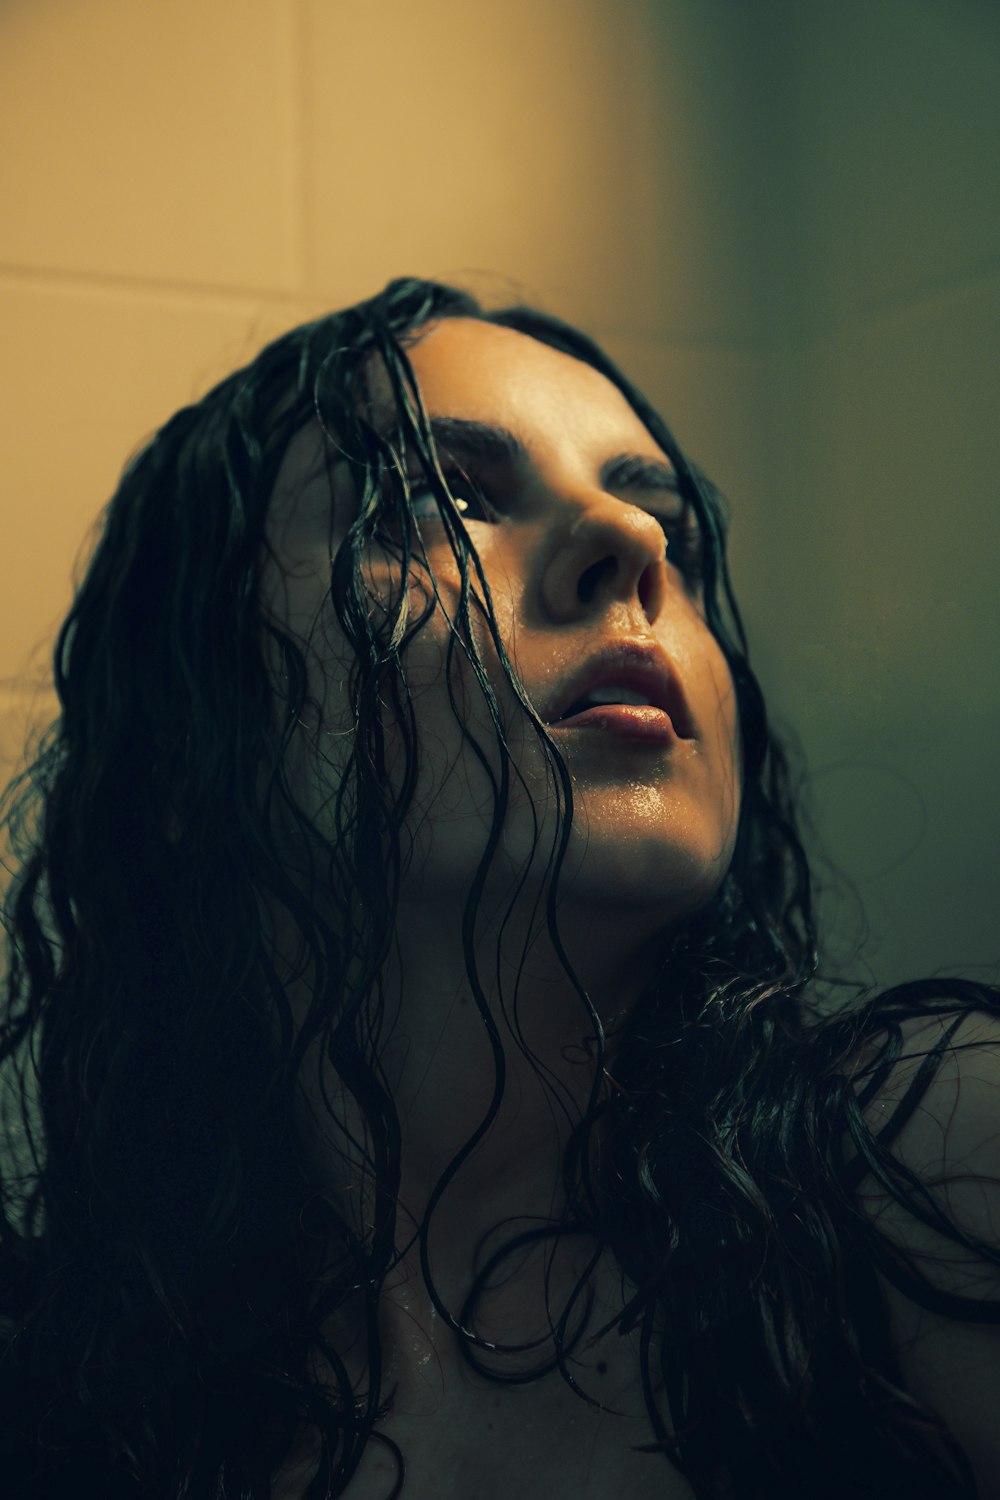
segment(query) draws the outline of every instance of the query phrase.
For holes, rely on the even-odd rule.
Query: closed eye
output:
[[[666,558],[668,564],[676,568],[691,587],[697,588],[704,578],[704,547],[700,529],[692,512],[686,507],[680,515],[668,515],[652,512],[664,531],[667,545]]]

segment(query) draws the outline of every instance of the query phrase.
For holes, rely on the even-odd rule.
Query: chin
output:
[[[607,841],[592,838],[574,858],[571,844],[560,888],[564,897],[578,903],[611,910],[646,908],[655,909],[666,921],[675,920],[705,906],[724,880],[733,853],[728,841],[671,841],[646,837],[621,837]]]
[[[633,787],[630,796],[576,800],[572,830],[559,877],[559,906],[585,908],[589,920],[606,911],[631,912],[662,925],[678,919],[707,904],[726,876],[735,843],[736,818],[723,815],[723,810],[657,790],[637,801]],[[468,893],[484,850],[493,806],[485,795],[477,806],[468,797],[457,798],[454,806],[438,804],[413,832],[407,884],[413,892],[461,904]],[[556,852],[556,830],[552,803],[536,800],[537,823],[514,791],[483,895],[489,907],[501,912],[523,880],[522,892],[533,902],[547,884]]]

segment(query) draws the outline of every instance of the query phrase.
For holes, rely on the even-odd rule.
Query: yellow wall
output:
[[[882,979],[998,958],[997,599],[998,515],[995,447],[1000,251],[996,182],[1000,9],[982,0],[514,0],[492,6],[459,0],[8,0],[0,8],[0,346],[3,542],[0,564],[0,752],[14,756],[32,699],[25,674],[44,662],[70,597],[72,565],[129,452],[166,417],[292,322],[372,293],[394,274],[427,274],[539,303],[592,331],[661,406],[683,442],[733,499],[734,567],[759,669],[781,718],[799,726],[815,776],[816,817],[835,854],[860,883],[874,931],[868,955]]]

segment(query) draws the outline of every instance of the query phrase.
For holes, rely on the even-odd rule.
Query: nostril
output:
[[[654,601],[656,586],[656,580],[653,567],[649,566],[643,572],[638,585],[638,594],[641,606],[647,618],[651,620],[654,609]]]
[[[601,581],[603,575],[610,569],[610,577],[614,576],[618,566],[616,559],[612,557],[605,557],[587,568],[581,575],[577,586],[579,599],[583,603],[590,603]]]

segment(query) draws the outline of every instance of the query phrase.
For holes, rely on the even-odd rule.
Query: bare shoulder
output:
[[[958,1317],[920,1305],[886,1280],[882,1281],[890,1309],[892,1341],[904,1382],[914,1397],[943,1420],[966,1450],[976,1475],[980,1500],[1000,1500],[1000,1279],[1000,1015],[954,1013],[916,1017],[901,1023],[903,1047],[890,1075],[863,1109],[867,1125],[878,1134],[901,1108],[902,1124],[888,1145],[893,1156],[914,1174],[917,1189],[926,1191],[925,1208],[940,1207],[961,1232],[993,1249],[995,1261],[962,1245],[907,1210],[871,1175],[860,1182],[857,1203],[891,1242],[900,1247],[936,1291],[976,1300],[984,1305],[974,1316]],[[922,1067],[934,1072],[910,1113],[905,1100]]]
[[[890,1126],[902,1106],[903,1122],[891,1137],[891,1153],[918,1177],[934,1202],[940,1204],[966,1233],[1000,1247],[1000,1015],[950,1013],[915,1017],[901,1021],[902,1047],[900,1058],[863,1112],[873,1133]],[[859,1200],[881,1229],[915,1252],[945,1249],[938,1235],[903,1209],[870,1175],[861,1184]],[[905,1105],[911,1087],[919,1096],[911,1111]],[[921,1071],[928,1077],[926,1088],[918,1088]],[[995,1275],[1000,1296],[1000,1266]],[[960,1248],[948,1240],[948,1247],[957,1252]]]

